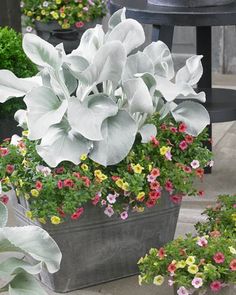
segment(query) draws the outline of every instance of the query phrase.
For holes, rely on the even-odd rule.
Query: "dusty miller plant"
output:
[[[49,166],[55,167],[62,161],[67,160],[79,165],[81,154],[87,154],[94,161],[104,166],[115,165],[125,158],[133,146],[137,133],[141,134],[143,143],[149,141],[151,136],[155,136],[157,132],[155,125],[145,124],[146,120],[154,113],[158,111],[163,119],[170,112],[175,120],[185,122],[188,127],[187,133],[197,136],[209,122],[209,114],[201,104],[192,100],[205,101],[205,93],[195,93],[193,86],[199,81],[203,71],[201,63],[202,56],[194,56],[188,59],[185,66],[175,74],[172,56],[167,46],[160,41],[149,44],[142,52],[135,50],[144,43],[145,37],[142,25],[132,19],[125,19],[125,8],[118,11],[109,19],[109,30],[105,33],[100,25],[86,31],[83,36],[79,47],[70,54],[66,56],[62,44],[55,47],[36,36],[31,34],[26,34],[23,41],[23,48],[27,56],[42,69],[38,76],[30,79],[19,79],[8,71],[0,71],[0,101],[4,102],[12,97],[23,97],[27,107],[27,111],[18,111],[15,116],[21,125],[26,124],[29,131],[29,140],[39,140],[37,147],[37,152]],[[175,99],[185,99],[182,103],[176,104]]]
[[[13,256],[0,262],[0,278],[7,282],[2,286],[0,286],[0,293],[8,291],[10,295],[45,295],[47,294],[33,276],[41,272],[43,266],[47,268],[50,273],[54,273],[58,271],[60,267],[61,257],[61,253],[55,241],[50,237],[48,233],[39,227],[35,226],[13,227],[6,227],[8,216],[8,212],[6,206],[0,202],[0,254],[11,252],[27,254],[34,258],[36,264],[32,264],[24,260]]]

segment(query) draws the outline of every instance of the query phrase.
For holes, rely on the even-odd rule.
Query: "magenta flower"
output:
[[[126,220],[128,217],[128,213],[129,212],[125,211],[121,213],[120,216],[122,220]]]
[[[182,151],[186,150],[188,147],[188,145],[186,141],[184,140],[180,142],[179,147]]]
[[[221,282],[219,281],[213,281],[210,285],[211,290],[214,292],[219,292],[221,290],[222,286]]]
[[[204,237],[200,237],[197,242],[197,245],[201,246],[199,247],[203,247],[207,246],[208,242],[206,238]]]
[[[219,252],[217,252],[213,257],[214,261],[218,264],[220,264],[224,263],[225,259],[225,257],[223,253]]]

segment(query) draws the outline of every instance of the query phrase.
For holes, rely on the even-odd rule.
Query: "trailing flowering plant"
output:
[[[140,259],[139,264],[141,273],[139,278],[140,284],[145,283],[152,283],[158,286],[162,285],[165,279],[168,280],[168,284],[171,286],[177,286],[177,294],[180,295],[199,294],[209,294],[209,292],[216,293],[230,284],[236,284],[236,242],[235,237],[231,239],[223,236],[219,237],[200,236],[194,237],[188,234],[186,238],[179,238],[167,244],[164,248],[156,249],[151,249],[148,255]]]
[[[170,117],[160,122],[157,114],[152,119],[159,131],[156,137],[152,137],[148,143],[135,145],[127,157],[117,165],[105,168],[89,159],[85,154],[81,156],[81,165],[76,165],[65,162],[53,169],[48,168],[36,152],[35,143],[30,141],[26,136],[19,138],[15,137],[11,144],[7,140],[2,145],[0,151],[0,167],[3,191],[8,191],[13,185],[16,189],[17,195],[29,199],[31,211],[27,213],[28,217],[37,218],[43,223],[50,218],[52,223],[60,223],[68,214],[73,219],[78,219],[84,211],[84,206],[88,203],[102,207],[106,215],[111,216],[115,213],[119,214],[122,219],[126,219],[131,211],[142,212],[145,207],[151,208],[157,204],[166,191],[170,197],[171,201],[177,204],[181,202],[183,195],[197,195],[202,196],[203,192],[198,190],[194,187],[193,180],[197,177],[202,180],[204,172],[203,168],[211,161],[211,153],[201,143],[207,139],[206,131],[197,137],[190,136],[185,133],[186,127],[184,123],[177,124]]]
[[[218,197],[217,204],[214,206],[210,206],[202,213],[208,216],[207,222],[203,223],[197,223],[196,228],[200,234],[206,233],[212,236],[219,236],[223,235],[229,237],[236,236],[236,195],[222,195]]]
[[[37,197],[31,204],[33,209],[33,217],[52,218],[59,210],[77,216],[82,212],[81,206],[88,200],[95,197],[94,204],[102,198],[106,214],[111,216],[115,210],[125,219],[129,208],[148,207],[154,206],[163,190],[167,190],[172,196],[172,201],[179,202],[184,194],[195,194],[196,190],[192,186],[193,176],[202,176],[204,167],[210,162],[212,156],[200,143],[206,136],[201,134],[210,121],[209,114],[202,104],[193,100],[205,102],[205,92],[196,93],[192,87],[200,80],[203,71],[201,60],[202,56],[194,56],[188,59],[185,65],[175,75],[172,57],[167,46],[160,41],[150,44],[141,52],[132,53],[145,41],[144,28],[134,19],[126,19],[125,8],[116,12],[111,18],[108,24],[108,30],[106,34],[100,25],[86,31],[83,36],[79,47],[67,56],[61,44],[55,47],[33,34],[26,34],[22,43],[26,55],[42,69],[37,76],[29,79],[19,79],[9,71],[0,71],[0,102],[4,102],[14,97],[23,97],[28,110],[20,110],[14,115],[20,125],[28,131],[28,137],[16,143],[16,147],[2,145],[1,165],[3,169],[2,184],[4,185],[15,175],[24,182],[20,190],[20,180],[12,179],[13,185],[22,192]],[[55,169],[62,166],[65,168],[61,179]],[[60,193],[61,197],[56,198],[55,187],[67,190]],[[46,179],[43,173],[37,165],[50,172],[50,176]]]
[[[92,21],[96,19],[101,18],[106,15],[106,1],[102,0],[47,0],[49,1],[41,0],[22,0],[21,5],[23,14],[27,16],[27,22],[29,26],[33,26],[35,21],[40,21],[46,23],[52,21],[56,21],[63,29],[67,29],[73,26],[80,28],[84,26],[84,24]]]

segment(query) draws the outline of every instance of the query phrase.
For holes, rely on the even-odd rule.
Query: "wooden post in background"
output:
[[[19,32],[21,32],[21,17],[20,4],[20,0],[0,0],[0,26],[8,26],[14,29]]]

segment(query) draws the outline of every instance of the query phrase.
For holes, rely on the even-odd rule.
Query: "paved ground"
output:
[[[224,193],[236,193],[236,158],[235,154],[236,136],[236,122],[214,124],[214,142],[215,166],[211,175],[207,175],[203,183],[199,184],[200,187],[206,190],[206,195],[204,199],[196,198],[190,198],[185,200],[183,204],[177,228],[176,235],[181,235],[187,232],[193,231],[193,224],[197,221],[203,218],[200,214],[205,206],[214,202],[217,195]],[[93,287],[86,289],[68,293],[68,295],[109,295],[173,295],[173,291],[165,286],[161,287],[149,286],[139,287],[137,281],[137,276],[128,278]],[[225,77],[217,76],[215,80],[217,84],[232,85],[236,85],[236,77],[232,76],[225,80]],[[56,295],[56,293],[47,290],[50,295]],[[14,222],[11,218],[11,223]]]

